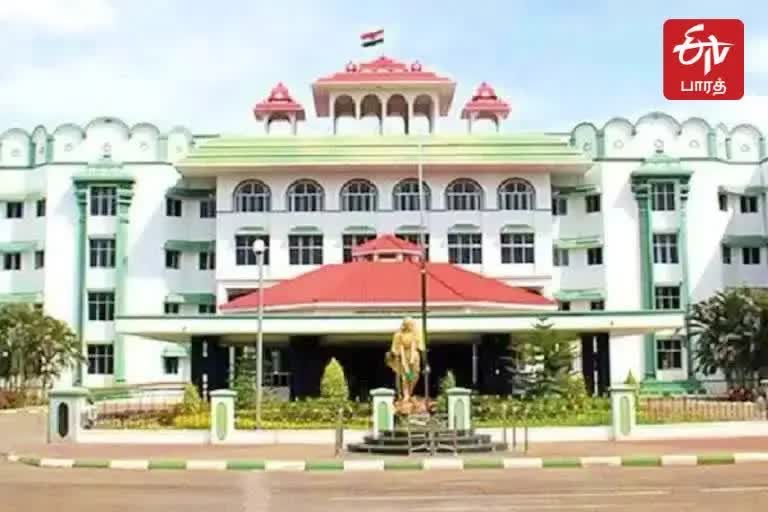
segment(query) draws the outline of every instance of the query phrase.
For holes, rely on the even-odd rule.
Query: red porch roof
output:
[[[331,264],[264,289],[264,309],[297,306],[348,304],[373,306],[377,304],[398,305],[419,304],[421,300],[420,283],[420,261],[383,262],[379,261],[354,261],[346,264]],[[554,305],[551,300],[528,290],[517,288],[448,263],[427,263],[427,299],[429,303],[455,304],[459,306],[469,306],[473,303],[486,307],[493,303],[503,306],[538,307]],[[221,306],[221,310],[255,310],[258,306],[258,292],[254,291]]]

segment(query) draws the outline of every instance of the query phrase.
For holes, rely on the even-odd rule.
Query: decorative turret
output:
[[[391,234],[386,234],[352,248],[352,260],[355,261],[418,261],[422,258],[423,254],[421,246],[399,238]]]
[[[256,121],[265,121],[265,132],[269,135],[271,123],[277,120],[286,121],[290,122],[292,135],[296,135],[297,131],[297,122],[302,121],[306,119],[305,111],[302,105],[296,102],[291,96],[286,86],[281,81],[272,89],[268,98],[256,105],[253,110]]]
[[[499,131],[501,120],[508,118],[510,110],[509,104],[499,99],[494,90],[488,83],[482,82],[471,99],[465,106],[461,114],[461,119],[467,119],[469,133],[472,133],[472,126],[474,121],[480,119],[489,119],[493,121],[496,127],[496,131]]]
[[[319,79],[313,85],[314,100],[318,117],[333,117],[333,134],[337,133],[337,120],[341,117],[350,117],[358,119],[368,116],[375,116],[379,122],[379,133],[383,133],[383,118],[390,116],[401,117],[404,123],[405,133],[409,133],[411,120],[416,116],[424,116],[429,124],[429,133],[435,133],[437,118],[448,114],[452,102],[456,84],[448,78],[439,76],[433,72],[425,71],[419,62],[415,62],[410,65],[382,56],[372,61],[358,64],[349,62],[344,71]]]

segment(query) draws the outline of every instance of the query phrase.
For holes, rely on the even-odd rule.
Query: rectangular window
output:
[[[88,292],[88,321],[114,321],[115,305],[115,296],[114,292]]]
[[[731,264],[732,262],[732,252],[731,247],[724,245],[721,246],[722,263],[727,264]]]
[[[200,218],[216,218],[216,201],[212,198],[200,200]]]
[[[23,217],[24,203],[20,202],[12,201],[14,202],[6,202],[6,217],[10,219],[21,218]]]
[[[347,234],[342,236],[343,254],[343,261],[348,262],[352,261],[352,248],[359,245],[376,238],[376,235],[372,234]]]
[[[723,193],[719,193],[718,196],[718,200],[719,210],[722,211],[727,211],[728,209],[728,198],[727,194]]]
[[[290,265],[319,265],[323,263],[323,235],[289,235],[289,261]]]
[[[94,238],[89,240],[89,250],[90,268],[115,268],[115,258],[116,244],[115,239],[111,238],[100,239]]]
[[[603,300],[599,300],[597,301],[591,301],[590,304],[590,310],[596,311],[597,310],[605,310],[605,304]]]
[[[586,213],[595,213],[601,211],[601,196],[598,194],[593,194],[585,196],[586,209]]]
[[[171,303],[167,302],[165,303],[164,304],[164,313],[167,315],[178,315],[180,312],[180,304],[178,303]]]
[[[755,265],[760,264],[761,260],[761,251],[760,247],[742,247],[742,263],[745,265]]]
[[[41,250],[37,251],[35,251],[35,269],[40,269],[44,268],[45,264],[45,252]]]
[[[671,182],[662,182],[660,183],[651,183],[651,206],[653,211],[675,211],[675,184]]]
[[[529,264],[534,263],[535,259],[534,233],[503,233],[500,235],[501,255],[502,264]]]
[[[419,233],[398,233],[396,237],[410,242],[421,247],[422,243],[422,235]],[[424,239],[425,251],[426,260],[429,261],[429,244],[430,236],[427,232],[423,235]]]
[[[681,305],[680,296],[680,286],[655,286],[655,309],[662,310],[673,310],[680,309]]]
[[[12,271],[21,270],[21,253],[15,252],[17,253],[5,253],[3,259],[3,269],[7,271]]]
[[[563,311],[570,311],[571,309],[571,303],[567,301],[562,301],[558,302],[558,310]]]
[[[166,217],[182,217],[182,201],[179,199],[171,197],[166,197]]]
[[[658,263],[675,264],[679,263],[678,246],[678,239],[677,234],[653,234],[653,247],[654,263]]]
[[[563,216],[567,215],[568,210],[567,206],[568,206],[567,198],[563,197],[554,197],[552,200],[552,212],[553,216]]]
[[[478,233],[453,233],[448,235],[448,244],[449,262],[455,264],[482,264],[482,235]],[[502,248],[502,254],[505,249]]]
[[[215,256],[215,252],[211,251],[212,252],[199,252],[199,270],[214,270],[216,261]]]
[[[87,348],[88,360],[88,374],[93,375],[110,375],[114,373],[114,350],[113,345],[95,344],[88,344]]]
[[[36,213],[37,217],[42,217],[46,216],[46,199],[43,198],[36,201]]]
[[[165,267],[169,269],[180,269],[180,258],[181,256],[180,251],[175,250],[171,250],[165,249]]]
[[[682,369],[682,363],[683,359],[682,354],[682,341],[679,339],[656,339],[657,349],[657,370],[667,370]]]
[[[740,213],[758,213],[758,196],[740,196]]]
[[[236,266],[243,266],[257,265],[256,255],[253,250],[253,245],[256,240],[260,239],[264,242],[265,250],[263,254],[263,265],[270,265],[270,237],[267,235],[235,235],[235,244]]]
[[[555,247],[553,250],[553,265],[556,267],[565,267],[569,266],[569,250]]]
[[[169,375],[179,375],[179,357],[163,357],[164,374]]]
[[[216,308],[215,304],[199,304],[198,307],[198,313],[201,314],[215,314],[216,312]]]
[[[603,249],[604,248],[600,247],[587,248],[587,265],[603,265]]]
[[[90,214],[93,216],[116,216],[117,198],[117,192],[115,187],[90,187]]]

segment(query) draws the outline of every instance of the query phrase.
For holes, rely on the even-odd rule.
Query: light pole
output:
[[[260,238],[254,241],[252,248],[255,255],[258,267],[258,302],[257,325],[257,365],[256,372],[256,422],[257,428],[261,428],[261,415],[263,372],[263,306],[264,302],[263,297],[263,264],[265,248],[265,242]]]
[[[428,356],[427,310],[427,269],[426,264],[427,254],[426,241],[425,196],[422,159],[422,144],[418,143],[418,163],[417,167],[418,175],[419,204],[420,222],[420,243],[422,250],[420,270],[421,307],[422,327],[421,332],[424,345],[424,376],[425,400],[429,401],[429,379],[431,370],[429,365]]]

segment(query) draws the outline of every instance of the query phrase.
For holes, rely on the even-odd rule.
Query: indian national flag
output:
[[[361,34],[360,38],[361,38],[362,47],[369,47],[377,45],[383,43],[384,39],[384,29],[379,29],[379,30],[368,32]]]

